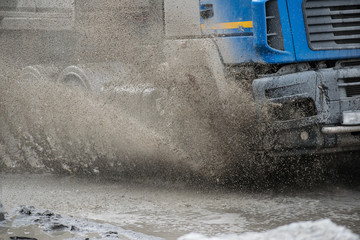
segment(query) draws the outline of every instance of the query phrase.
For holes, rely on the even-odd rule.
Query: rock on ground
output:
[[[35,226],[40,229],[43,233],[40,238],[34,238],[30,235],[26,237],[22,236],[7,236],[11,239],[26,239],[30,240],[46,239],[45,237],[56,236],[61,239],[73,240],[96,239],[118,239],[141,240],[162,240],[160,238],[129,230],[109,224],[92,222],[87,220],[80,220],[67,216],[57,214],[49,210],[41,211],[36,209],[32,206],[21,206],[14,210],[13,216],[11,217],[12,221],[10,221],[4,226],[11,231],[17,229],[31,226]],[[92,234],[96,234],[95,238],[87,237]],[[2,237],[0,231],[0,239],[4,239]],[[12,231],[10,234],[14,234]]]
[[[5,212],[4,212],[2,204],[0,202],[0,222],[5,220]]]

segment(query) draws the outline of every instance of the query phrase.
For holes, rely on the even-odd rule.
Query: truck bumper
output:
[[[255,80],[253,84],[253,92],[257,108],[257,114],[263,136],[263,141],[258,148],[261,150],[286,155],[312,154],[360,150],[360,122],[355,122],[350,126],[343,125],[343,113],[356,112],[360,110],[360,66],[354,67],[342,67],[336,68],[306,71],[283,75],[275,75],[262,78]]]

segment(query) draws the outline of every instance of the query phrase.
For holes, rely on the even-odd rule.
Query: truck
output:
[[[255,153],[286,156],[319,154],[358,151],[360,146],[360,0],[181,0],[142,0],[100,1],[71,0],[63,1],[35,0],[11,0],[0,3],[0,30],[10,34],[19,30],[43,36],[41,47],[50,46],[48,52],[40,51],[36,64],[24,68],[21,72],[22,78],[35,79],[52,79],[58,82],[73,85],[119,99],[121,107],[131,115],[165,134],[170,134],[177,129],[173,137],[185,149],[205,149],[202,151],[192,150],[196,156],[206,155],[210,157],[215,144],[202,143],[202,139],[218,139],[229,146],[221,150],[227,153],[236,152],[244,145]],[[175,118],[169,103],[175,98],[182,99],[184,106],[179,108],[181,113],[191,112],[191,118],[196,119],[190,123],[186,117]],[[255,108],[256,124],[247,118],[244,127],[242,118],[247,113],[247,106]],[[176,76],[180,76],[177,87],[173,86]],[[249,129],[256,130],[256,134],[247,135]],[[192,131],[199,131],[195,137]],[[177,94],[178,86],[183,86]],[[256,141],[250,141],[256,135]],[[52,64],[47,64],[51,58]]]
[[[336,1],[298,0],[284,1],[280,0],[260,1],[230,1],[226,3],[218,1],[200,1],[201,30],[203,34],[217,35],[217,42],[224,64],[235,66],[246,62],[257,63],[265,63],[273,66],[273,70],[254,80],[252,84],[254,99],[256,103],[258,120],[263,126],[264,135],[263,142],[260,146],[264,151],[282,152],[280,154],[306,154],[358,150],[359,146],[359,60],[360,53],[359,28],[359,13],[360,1]]]

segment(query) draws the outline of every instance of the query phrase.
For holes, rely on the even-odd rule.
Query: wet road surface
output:
[[[313,189],[306,191],[289,191],[285,193],[270,191],[259,193],[213,189],[202,190],[190,189],[179,184],[153,183],[137,183],[103,182],[92,179],[84,179],[72,177],[61,177],[50,175],[16,175],[0,174],[1,200],[5,209],[9,213],[20,205],[33,206],[37,209],[47,210],[81,219],[86,219],[109,223],[127,230],[167,239],[175,239],[188,233],[194,232],[212,236],[219,234],[239,234],[250,231],[257,232],[264,231],[295,222],[304,221],[315,221],[321,219],[329,219],[335,223],[351,230],[355,233],[360,234],[360,189],[356,187],[336,186],[327,186],[320,189]]]

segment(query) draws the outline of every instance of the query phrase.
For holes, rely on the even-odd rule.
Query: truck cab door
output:
[[[200,0],[200,7],[201,27],[202,35],[219,35],[223,36],[230,35],[247,35],[251,34],[253,25],[252,21],[251,2],[250,0]]]

